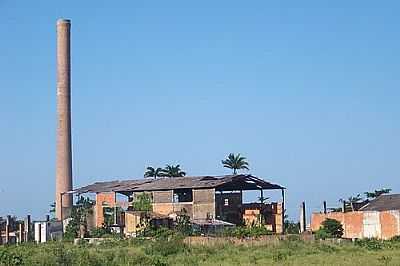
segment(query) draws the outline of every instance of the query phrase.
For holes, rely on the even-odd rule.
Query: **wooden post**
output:
[[[303,201],[300,208],[300,233],[302,233],[306,231],[306,215],[305,202]]]
[[[347,201],[343,200],[343,203],[342,210],[344,214],[346,211],[346,202]]]
[[[327,205],[326,201],[323,201],[323,213],[326,214],[327,214]]]
[[[260,192],[260,202],[263,203],[264,203],[263,189],[261,189]]]
[[[41,223],[38,223],[38,239],[37,243],[41,243]]]
[[[60,209],[60,213],[61,223],[64,219],[63,218],[63,194],[65,194],[61,192],[60,195],[60,206],[61,204]]]
[[[114,192],[114,224],[117,225],[117,205],[116,192]]]
[[[50,215],[46,215],[45,218],[46,222],[49,222],[50,220]]]
[[[282,234],[285,234],[285,190],[283,189],[281,189],[282,201]]]

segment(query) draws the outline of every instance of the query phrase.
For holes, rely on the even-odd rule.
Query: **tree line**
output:
[[[148,166],[144,174],[144,178],[153,178],[155,179],[159,177],[182,177],[186,176],[186,172],[182,170],[179,164],[175,165],[167,164],[164,168]],[[249,170],[249,164],[246,157],[242,156],[239,152],[238,154],[230,153],[225,159],[221,161],[223,167],[231,169],[233,176],[237,174],[239,170]]]

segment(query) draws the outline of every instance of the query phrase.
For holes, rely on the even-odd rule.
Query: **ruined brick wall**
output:
[[[187,215],[192,219],[206,219],[208,216],[215,217],[215,189],[193,189],[193,202],[183,202],[173,203],[173,190],[165,191],[153,191],[153,211],[161,214],[168,215],[177,212],[181,212],[184,208],[187,212]]]
[[[153,194],[153,211],[164,215],[168,215],[173,212],[174,208],[173,207],[173,192],[174,191],[171,190],[167,191],[154,191]]]
[[[319,213],[313,213],[311,217],[311,227],[312,231],[317,231],[320,227],[322,222],[327,218],[338,220],[343,225],[344,231],[343,238],[368,238],[389,239],[396,235],[400,235],[400,211],[395,210],[393,211],[384,211],[380,212],[376,211],[360,211],[341,213],[343,212],[333,212],[325,214]]]
[[[194,189],[193,192],[193,219],[198,219],[215,218],[215,189]]]
[[[101,227],[104,222],[104,217],[103,206],[114,207],[115,205],[116,200],[116,196],[114,192],[104,192],[100,193],[96,193],[96,203],[94,212],[95,222],[96,227]]]
[[[380,212],[381,230],[381,234],[383,239],[389,239],[397,235],[400,235],[400,211],[383,211],[385,212]]]
[[[242,211],[240,210],[242,203],[242,193],[215,193],[215,199],[216,217],[217,219],[226,221],[231,223],[238,224],[242,223]]]
[[[284,225],[283,216],[283,204],[281,203],[277,203],[276,205],[275,222],[275,233],[281,234],[282,232],[283,234],[283,223]]]

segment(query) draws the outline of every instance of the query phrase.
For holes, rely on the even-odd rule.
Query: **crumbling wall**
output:
[[[283,234],[284,224],[283,209],[283,205],[282,203],[278,203],[276,204],[275,221],[275,233],[281,234],[282,232]]]
[[[215,218],[215,189],[194,189],[193,192],[193,219],[200,219]]]
[[[188,216],[192,219],[205,219],[209,217],[215,218],[215,189],[193,189],[193,202],[173,202],[173,190],[165,191],[153,191],[153,211],[160,214],[167,215],[178,212],[182,212],[184,208]]]
[[[341,223],[344,229],[344,238],[368,238],[389,239],[396,235],[400,235],[400,211],[394,210],[390,211],[384,211],[380,212],[376,211],[359,211],[342,213],[344,212],[333,212],[325,214],[321,213],[313,213],[311,217],[311,230],[316,231],[320,228],[323,221],[328,218],[337,220]]]
[[[240,224],[242,221],[242,211],[240,210],[242,203],[242,193],[238,192],[234,192],[230,193],[215,193],[215,201],[216,215],[217,219],[229,222],[235,224]]]
[[[168,215],[173,212],[173,193],[172,189],[167,191],[154,191],[153,194],[153,211],[160,214],[167,215]]]
[[[114,207],[115,205],[116,200],[116,196],[115,192],[102,192],[96,194],[96,203],[94,211],[94,214],[96,227],[101,227],[104,222],[104,212],[103,207],[105,206],[110,207]]]

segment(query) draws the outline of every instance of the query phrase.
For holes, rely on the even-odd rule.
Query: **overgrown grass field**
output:
[[[282,241],[275,245],[251,247],[239,246],[228,244],[207,247],[203,246],[186,246],[179,236],[167,239],[147,240],[125,240],[111,239],[99,245],[80,244],[76,245],[63,242],[53,242],[39,245],[33,244],[26,244],[18,246],[0,246],[0,265],[7,265],[400,265],[400,241],[381,242],[376,240],[335,244],[317,241],[312,243],[295,240]]]

